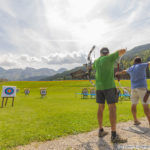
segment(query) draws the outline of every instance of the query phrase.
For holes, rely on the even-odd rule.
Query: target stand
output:
[[[20,89],[18,87],[16,90],[16,93],[19,93]]]
[[[91,99],[95,99],[96,97],[96,93],[95,88],[91,88],[90,91]]]
[[[3,86],[2,94],[1,98],[2,96],[2,101],[1,106],[3,109],[4,105],[4,101],[5,103],[5,107],[6,107],[8,99],[11,98],[12,100],[12,108],[14,105],[14,99],[16,96],[16,87],[14,86]]]
[[[24,91],[25,95],[28,96],[29,96],[30,92],[30,89],[29,88],[25,88]]]
[[[47,89],[45,88],[40,88],[40,93],[42,98],[44,98],[47,94]]]
[[[3,108],[4,102],[5,100],[5,107],[6,107],[8,99],[9,98],[11,98],[9,97],[4,97],[3,96],[2,101],[1,107]],[[12,108],[14,105],[14,97],[11,97],[12,99]]]

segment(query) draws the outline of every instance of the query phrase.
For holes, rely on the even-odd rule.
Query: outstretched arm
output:
[[[124,70],[120,72],[116,72],[115,75],[117,76],[122,75],[128,73],[126,72],[128,71]]]
[[[119,56],[121,56],[125,54],[126,53],[126,49],[122,49],[118,50],[119,54]]]
[[[117,51],[113,53],[108,56],[110,58],[110,62],[111,61],[115,62],[118,58],[119,57],[125,54],[126,53],[126,49],[119,49],[121,50],[117,50]]]

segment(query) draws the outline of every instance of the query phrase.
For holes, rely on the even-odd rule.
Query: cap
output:
[[[109,49],[107,47],[103,47],[100,51],[100,53],[104,54],[105,55],[109,53]]]

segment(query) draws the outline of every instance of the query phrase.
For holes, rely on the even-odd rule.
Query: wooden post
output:
[[[14,97],[12,97],[12,108],[14,104]]]
[[[6,107],[8,99],[8,97],[6,97],[5,106]]]
[[[3,96],[2,100],[2,104],[1,106],[3,109],[4,98]]]

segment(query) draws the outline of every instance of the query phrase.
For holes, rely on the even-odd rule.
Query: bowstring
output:
[[[120,81],[120,75],[118,78],[119,87],[123,90],[123,92],[130,95],[130,92],[129,94],[128,90],[125,89],[122,85]],[[118,72],[119,72],[121,60],[124,55],[122,55],[119,59],[117,66],[118,68]],[[127,48],[126,47],[126,49],[127,49]]]
[[[94,48],[95,50],[95,46],[93,46],[88,55],[88,60],[87,58],[88,62],[89,63],[87,64],[92,66],[92,56],[91,58],[92,52],[95,52]],[[91,79],[90,80],[90,75],[92,71],[92,69],[88,70],[88,73],[89,71],[88,79],[93,86],[95,87],[95,85]]]

